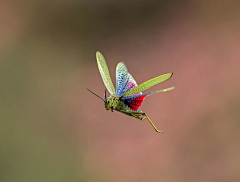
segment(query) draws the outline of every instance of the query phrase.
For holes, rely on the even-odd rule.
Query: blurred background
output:
[[[183,182],[187,181],[202,182],[235,182],[240,181],[240,80],[240,1],[223,0],[219,1],[197,0],[179,1],[169,0],[149,1],[139,0],[103,0],[86,0],[10,1],[0,0],[0,79],[1,97],[0,115],[1,119],[0,134],[0,182],[57,182],[61,181],[108,182],[141,182],[152,181]],[[86,91],[86,87],[104,98],[105,87],[99,73],[95,57],[96,51],[101,51],[106,58],[112,79],[115,85],[115,69],[118,62],[124,61],[133,77],[140,83],[157,76],[170,72],[175,73],[171,79],[150,89],[150,91],[176,86],[176,90],[147,97],[140,109],[147,113],[158,129],[163,130],[164,134],[156,133],[147,120],[141,121],[116,112],[105,111],[103,101]]]

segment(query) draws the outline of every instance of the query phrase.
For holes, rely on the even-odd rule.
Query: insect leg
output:
[[[142,113],[134,111],[130,111],[126,110],[127,111],[123,110],[120,110],[120,112],[130,116],[132,116],[138,119],[142,120],[141,115],[142,117]]]
[[[147,118],[147,119],[153,127],[154,128],[156,132],[163,133],[163,131],[157,129],[156,127],[150,119],[146,113],[137,111],[126,111],[122,110],[119,112],[121,112],[128,115],[132,116],[138,119],[142,120],[146,118]],[[144,116],[143,118],[140,116]]]
[[[142,115],[141,120],[143,120],[147,118],[142,114],[143,112],[142,111],[138,109],[138,110],[136,111],[141,112],[141,117]]]
[[[146,115],[146,117],[155,130],[156,132],[163,133],[163,131],[157,129],[156,127],[150,119],[146,113],[142,113],[145,117]]]

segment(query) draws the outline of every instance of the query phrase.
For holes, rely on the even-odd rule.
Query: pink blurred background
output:
[[[190,181],[198,182],[202,181],[235,182],[240,181],[240,111],[240,1],[213,1],[201,0],[179,1],[168,0],[154,1],[99,1],[95,0],[87,1],[25,1],[8,1],[0,0],[0,40],[1,120],[0,181],[8,182],[17,181],[83,181],[146,182],[165,181],[169,182]],[[106,59],[112,79],[115,85],[115,69],[118,62],[124,61],[138,84],[165,73],[174,72],[173,78],[149,90],[151,91],[176,86],[176,90],[147,97],[140,109],[147,113],[158,129],[164,130],[164,134],[156,133],[147,120],[141,121],[116,112],[105,111],[103,102],[85,89],[88,88],[103,97],[105,88],[99,73],[95,57],[96,51],[101,51]]]

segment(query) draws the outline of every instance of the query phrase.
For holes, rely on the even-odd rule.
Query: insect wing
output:
[[[136,93],[138,93],[146,90],[154,86],[171,78],[171,77],[173,73],[168,73],[163,75],[162,75],[149,80],[141,84],[129,91],[124,93],[122,96],[123,97],[124,97],[135,94]]]
[[[126,82],[123,89],[122,94],[123,94],[129,91],[138,86],[135,80],[129,72],[127,75],[127,77]]]
[[[135,98],[130,98],[130,96],[125,98],[123,100],[124,104],[128,106],[131,110],[138,110],[138,109],[141,105],[145,97],[146,96],[138,96],[142,94],[142,92],[138,92],[140,93],[136,93],[132,95],[131,96]],[[123,93],[127,92],[137,87],[138,86],[136,82],[130,73],[128,73],[126,81],[126,83],[123,89]]]
[[[110,94],[116,94],[115,89],[112,82],[109,72],[106,62],[103,56],[100,52],[96,52],[96,56],[98,68],[101,75],[103,81]]]
[[[127,105],[130,109],[135,111],[138,110],[141,105],[143,101],[146,96],[138,96],[142,94],[137,95],[133,94],[137,97],[129,98],[124,99],[124,104]]]
[[[128,70],[126,66],[123,62],[122,62],[118,63],[118,64],[116,68],[116,94],[117,96],[121,96],[124,92],[123,91],[125,86],[126,86],[128,79],[127,80],[128,76]]]
[[[165,92],[175,89],[175,85],[174,87],[170,87],[168,88],[155,91],[142,94],[137,94],[139,95],[134,94],[129,96],[123,97],[123,99],[132,99],[140,97],[145,96],[151,95],[157,93]]]

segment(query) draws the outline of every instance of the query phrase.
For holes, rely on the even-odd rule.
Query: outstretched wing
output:
[[[98,51],[97,53],[96,51],[96,57],[99,71],[101,75],[103,81],[107,89],[111,95],[116,93],[115,90],[115,89],[112,82],[109,72],[106,62],[102,54]]]
[[[129,96],[123,97],[123,99],[132,99],[144,96],[147,97],[145,96],[151,95],[157,93],[165,92],[175,89],[175,86],[171,87],[168,88],[155,91],[146,93],[144,94],[137,94],[139,95],[134,94]]]
[[[123,99],[124,104],[128,106],[131,110],[138,110],[138,109],[141,105],[143,101],[146,96],[138,96],[142,94],[142,92],[138,92],[140,93],[136,93],[128,97],[124,98]],[[130,73],[127,73],[126,79],[123,86],[122,94],[123,94],[133,89],[138,86],[136,82]]]
[[[118,63],[118,64],[116,68],[116,94],[117,96],[121,96],[124,92],[123,93],[124,87],[125,87],[128,80],[127,81],[128,75],[128,70],[125,64],[123,63],[125,62],[122,62]]]
[[[130,109],[135,111],[138,110],[141,105],[143,101],[146,96],[140,96],[138,95],[142,95],[140,94],[135,96],[138,96],[134,98],[128,98],[123,100],[125,101],[123,101],[125,105],[127,105]]]
[[[168,73],[163,75],[162,75],[149,80],[143,83],[128,91],[124,93],[121,97],[124,97],[132,95],[146,90],[156,85],[169,79],[170,79],[173,74],[174,73]]]

